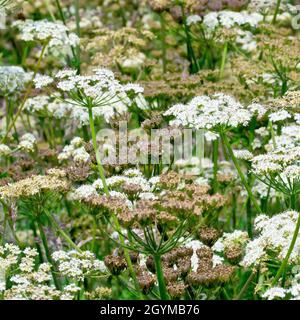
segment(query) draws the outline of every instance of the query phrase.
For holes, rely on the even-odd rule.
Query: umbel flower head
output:
[[[288,251],[292,239],[299,213],[295,211],[286,211],[270,218],[265,215],[259,215],[255,220],[254,224],[258,234],[256,238],[248,243],[246,247],[246,252],[241,264],[246,267],[255,266],[266,262],[271,258],[275,257],[280,260],[284,259]],[[295,263],[299,263],[299,249],[300,242],[298,236],[290,257],[288,261]]]
[[[246,108],[232,97],[222,93],[218,93],[211,96],[199,96],[192,99],[187,105],[181,104],[175,105],[164,113],[165,116],[175,116],[174,120],[170,121],[170,125],[181,125],[199,129],[203,128],[218,132],[233,128],[240,126],[246,126],[252,118],[252,112]]]
[[[23,68],[18,66],[0,66],[0,96],[4,95],[3,96],[12,94],[17,93],[23,90],[24,89],[24,85],[29,81],[30,81],[32,76],[31,73],[25,72]]]
[[[252,171],[259,179],[281,192],[288,195],[293,194],[299,193],[300,189],[299,179],[300,177],[300,168],[299,164],[300,156],[300,146],[286,146],[284,147],[280,147],[275,150],[270,152],[266,154],[255,156],[252,160]]]
[[[37,195],[42,192],[48,192],[46,191],[55,192],[61,192],[69,190],[69,186],[68,182],[61,177],[54,175],[48,174],[50,175],[37,175],[29,177],[7,185],[0,188],[0,197],[3,199],[15,199],[27,197],[31,197]]]
[[[32,20],[27,20],[23,21],[17,21],[12,24],[20,30],[20,36],[21,40],[26,41],[30,41],[45,42],[49,41],[48,45],[50,48],[54,47],[77,46],[79,43],[79,39],[76,34],[70,33],[67,27],[63,24],[59,22],[52,22],[45,20],[34,21]]]
[[[123,85],[117,80],[116,80],[112,71],[103,68],[99,68],[94,70],[93,74],[89,75],[76,75],[76,70],[62,70],[56,74],[56,78],[58,79],[57,88],[67,96],[67,101],[75,106],[79,119],[84,123],[88,123],[88,109],[92,109],[93,115],[95,117],[104,117],[107,122],[115,115],[124,113],[127,111],[127,107],[131,105],[131,96],[142,93],[144,89],[138,85],[131,84]]]

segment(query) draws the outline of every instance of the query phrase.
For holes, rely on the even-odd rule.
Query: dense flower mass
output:
[[[259,235],[258,237],[248,243],[246,247],[246,252],[241,264],[247,266],[263,264],[265,263],[274,256],[279,260],[283,260],[285,257],[289,248],[296,225],[299,213],[294,211],[287,211],[270,218],[265,215],[261,215],[257,217],[254,223],[256,229]],[[298,263],[299,258],[299,240],[297,237],[296,243],[290,256],[289,259],[295,263]]]
[[[79,38],[74,33],[68,34],[68,28],[61,23],[56,23],[45,20],[34,21],[32,20],[27,20],[25,21],[17,21],[12,25],[16,27],[20,30],[20,38],[24,41],[38,41],[42,42],[49,41],[49,47],[76,46],[79,42]]]
[[[175,120],[171,121],[170,124],[188,126],[198,129],[203,128],[211,130],[226,129],[232,127],[238,127],[239,125],[246,126],[250,121],[252,116],[251,111],[244,107],[232,97],[221,93],[217,93],[210,97],[208,96],[202,96],[193,98],[187,105],[179,104],[172,107],[163,114],[166,116],[175,116]]]
[[[14,1],[0,0],[0,296],[0,300],[247,300],[300,300],[300,63],[299,0],[198,0]]]
[[[18,66],[0,66],[0,94],[5,96],[6,95],[14,93],[17,93],[23,89],[26,82],[30,81],[32,77],[30,73],[26,72],[25,72],[23,68]]]

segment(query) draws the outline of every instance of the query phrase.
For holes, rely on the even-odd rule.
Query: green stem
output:
[[[292,210],[296,210],[296,205],[297,199],[296,194],[291,194],[290,197],[290,207]]]
[[[166,50],[166,31],[164,18],[162,13],[160,14],[161,30],[161,36],[162,54],[163,72],[164,73],[166,73],[167,67]]]
[[[274,25],[276,22],[276,21],[279,10],[281,2],[281,0],[277,0],[276,6],[272,22]]]
[[[9,210],[6,204],[2,201],[0,201],[1,202],[5,217],[6,217],[6,221],[7,221],[10,228],[13,236],[17,244],[20,248],[23,248],[24,246],[22,242],[19,239],[16,233],[14,228],[14,224],[12,219],[9,213]]]
[[[54,268],[55,265],[53,259],[52,259],[48,244],[46,236],[44,232],[43,227],[41,223],[39,218],[37,218],[37,223],[40,236],[42,241],[46,256],[47,260],[52,266]],[[60,284],[54,272],[51,272],[55,286],[58,289],[60,289]]]
[[[157,279],[159,288],[160,296],[161,300],[169,300],[169,296],[167,292],[166,286],[162,269],[161,262],[161,256],[159,255],[153,255],[154,260]]]
[[[80,38],[81,33],[80,28],[80,23],[79,6],[79,0],[75,0],[75,8],[76,26],[76,32],[78,37]],[[76,56],[78,68],[79,68],[78,71],[80,71],[80,43],[76,48],[77,54]]]
[[[254,237],[253,236],[252,219],[252,212],[251,199],[248,197],[246,205],[247,217],[247,230],[250,238]],[[250,172],[248,172],[248,184],[251,189],[252,183],[252,176]]]
[[[80,73],[80,67],[81,69],[80,62],[80,57],[78,56],[77,55],[73,46],[71,46],[71,48],[72,54],[75,60],[76,64],[77,72]],[[66,22],[66,21],[61,5],[59,0],[55,0],[56,5],[58,9],[59,14],[62,21],[65,26],[67,25]],[[68,34],[69,34],[68,30],[67,33]],[[77,21],[76,22],[77,24]]]
[[[199,158],[199,164],[200,172],[202,175],[203,171],[203,160],[205,156],[205,141],[204,130],[202,129],[196,131],[197,147],[197,155]]]
[[[107,197],[109,197],[109,189],[108,189],[105,177],[103,168],[101,162],[100,155],[97,146],[96,136],[93,116],[91,107],[88,108],[89,114],[89,119],[93,146],[96,157],[97,165],[99,173],[103,186],[104,191]],[[136,288],[139,293],[140,291],[139,286],[136,277],[128,251],[125,247],[125,241],[123,235],[122,236],[120,225],[117,217],[114,213],[112,216],[113,218],[116,231],[119,233],[121,243],[123,247],[125,259],[131,276],[134,282]]]
[[[223,77],[226,61],[228,49],[228,44],[229,43],[225,42],[223,50],[221,63],[219,77],[221,78]]]
[[[237,216],[236,218],[237,210],[237,197],[235,193],[233,191],[232,198],[232,225],[233,229],[236,229],[236,222]]]
[[[239,293],[233,300],[240,300],[245,293],[248,287],[252,281],[254,277],[256,274],[256,269],[254,272],[253,270],[243,287]]]
[[[80,253],[82,252],[81,250],[71,239],[61,228],[56,221],[52,215],[46,212],[46,214],[50,221],[53,226],[56,230],[65,240],[71,247]]]
[[[293,250],[299,233],[300,225],[300,215],[298,212],[298,217],[295,230],[293,236],[292,240],[289,247],[288,251],[283,261],[282,262],[280,267],[273,281],[272,282],[272,286],[276,285],[277,282],[280,278],[283,273],[285,273],[286,267],[288,263],[289,258]]]
[[[62,8],[60,4],[60,1],[59,0],[55,0],[56,4],[57,7],[60,15],[61,20],[63,21],[64,25],[66,25],[66,20],[64,16]]]
[[[261,209],[256,200],[247,182],[247,180],[244,175],[238,162],[238,161],[235,156],[229,141],[225,133],[223,131],[221,134],[221,137],[232,160],[238,173],[243,185],[244,185],[245,188],[251,201],[258,213],[261,213]]]
[[[187,53],[188,59],[190,62],[190,73],[196,73],[199,71],[199,67],[197,61],[192,44],[189,26],[187,25],[185,13],[183,5],[182,7],[182,16],[185,34],[186,35],[186,39]]]
[[[90,131],[91,129],[92,140],[94,151],[96,156],[97,166],[99,173],[103,186],[104,191],[107,196],[109,196],[109,191],[107,185],[103,167],[101,163],[101,160],[99,152],[97,145],[95,128],[93,116],[92,111],[92,107],[89,107],[88,109],[89,115]]]
[[[34,72],[33,76],[27,88],[25,95],[19,108],[15,116],[12,120],[9,127],[7,128],[5,136],[2,138],[1,143],[4,143],[9,133],[14,126],[23,109],[26,102],[32,90],[33,85],[33,81],[35,78],[38,71],[40,67],[41,61],[45,52],[46,49],[49,42],[50,41],[46,41],[43,47],[36,66]]]
[[[276,140],[275,136],[276,138],[275,132],[274,130],[272,121],[270,121],[269,124],[270,129],[271,133],[272,143],[273,143],[273,147],[275,150],[277,146],[276,144]]]
[[[247,230],[250,238],[252,238],[253,234],[252,229],[252,214],[251,201],[249,197],[248,197],[246,205],[247,217]]]
[[[218,190],[218,182],[217,178],[218,168],[218,164],[219,146],[219,140],[218,138],[214,140],[213,141],[213,177],[213,190],[215,194]]]
[[[125,241],[124,237],[121,232],[121,228],[117,217],[114,213],[112,216],[114,222],[115,228],[119,235],[120,241],[123,248],[124,255],[127,265],[129,272],[134,284],[136,290],[139,295],[140,293],[141,298],[143,299],[142,293],[140,291],[140,287],[138,282],[136,276],[128,250],[125,247]]]
[[[5,241],[6,226],[7,219],[7,215],[5,213],[4,217],[3,224],[2,241],[2,245],[4,245]]]

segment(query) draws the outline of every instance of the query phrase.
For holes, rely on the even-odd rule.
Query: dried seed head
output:
[[[154,285],[156,281],[155,277],[147,272],[148,271],[143,271],[137,275],[137,280],[140,286],[140,287],[144,294],[147,294],[149,291]]]
[[[177,281],[178,278],[180,274],[178,270],[174,270],[173,268],[163,267],[163,272],[166,283],[171,283]]]
[[[243,250],[241,246],[237,244],[236,245],[232,245],[228,247],[225,247],[224,251],[224,255],[227,260],[232,263],[238,263],[241,259],[243,254]]]
[[[219,283],[223,283],[228,282],[234,273],[236,268],[233,266],[224,265],[222,264],[223,265],[218,265],[214,268],[214,272],[217,274],[217,278],[219,282]]]
[[[170,5],[171,5],[171,1],[169,0],[148,0],[150,6],[152,10],[159,13],[164,11],[168,9],[169,9]]]
[[[185,290],[187,287],[188,286],[183,283],[170,283],[167,287],[168,292],[171,297],[171,298],[176,299],[180,298],[185,292]]]
[[[94,291],[89,292],[85,292],[87,299],[92,300],[106,300],[111,298],[112,296],[112,289],[110,288],[102,287],[98,287],[93,290]]]
[[[177,261],[176,265],[178,266],[179,273],[180,271],[181,276],[185,277],[189,272],[191,269],[191,261],[190,257],[184,257],[186,258],[181,258]]]
[[[205,259],[212,260],[213,256],[213,252],[211,248],[207,247],[202,247],[198,249],[197,250],[196,252],[197,254],[200,259],[201,261],[201,259]]]
[[[122,187],[124,193],[126,193],[130,199],[134,198],[133,199],[137,198],[138,194],[142,192],[142,188],[141,185],[130,183],[125,183]]]
[[[206,227],[204,227],[200,229],[199,234],[199,239],[206,245],[211,247],[216,241],[219,237],[219,232],[217,229]]]
[[[182,180],[182,176],[179,174],[173,171],[170,171],[170,172],[163,174],[160,175],[160,179],[159,184],[160,186],[161,184],[162,188],[169,189],[176,189]]]
[[[86,165],[82,165],[84,166],[71,166],[66,168],[66,172],[68,179],[69,179],[74,182],[79,182],[86,181],[87,177],[88,178],[90,170],[90,167]]]
[[[124,258],[117,256],[110,255],[105,257],[104,262],[109,271],[114,275],[119,275],[127,266]]]
[[[182,10],[180,6],[172,6],[170,9],[170,13],[175,22],[179,23],[180,25],[183,21],[183,17]]]

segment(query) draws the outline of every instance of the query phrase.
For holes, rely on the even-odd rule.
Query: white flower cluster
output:
[[[12,244],[6,244],[0,247],[0,292],[2,293],[5,300],[69,300],[74,299],[75,295],[80,289],[80,288],[73,284],[66,285],[61,292],[48,282],[52,281],[51,266],[49,263],[41,263],[36,268],[36,257],[39,255],[36,249],[28,247],[22,250],[17,246]],[[94,263],[94,267],[98,269],[106,268],[101,264]],[[55,252],[54,255],[59,253]]]
[[[283,121],[292,117],[291,116],[286,110],[279,110],[281,111],[274,112],[270,114],[269,113],[269,117],[270,121],[275,122]]]
[[[75,137],[71,140],[70,145],[65,146],[62,151],[58,156],[58,160],[61,161],[67,160],[72,158],[74,162],[80,164],[88,163],[90,161],[90,157],[89,153],[85,150],[84,145],[84,140],[79,137]]]
[[[0,95],[6,95],[16,93],[18,93],[23,90],[26,83],[30,81],[32,77],[32,73],[28,72],[25,72],[23,68],[18,66],[0,66]]]
[[[8,146],[4,144],[0,144],[0,156],[7,156],[11,151],[11,150]]]
[[[23,151],[28,152],[34,152],[36,144],[36,139],[34,135],[30,133],[25,133],[20,139],[20,141],[18,145],[18,148]]]
[[[13,244],[7,243],[3,246],[0,246],[0,267],[1,273],[5,273],[6,270],[14,266],[18,263],[19,259],[19,256],[21,252],[20,248]]]
[[[52,254],[52,258],[57,264],[58,269],[62,276],[66,276],[67,277],[78,281],[82,281],[85,277],[102,274],[107,271],[106,267],[103,261],[96,259],[94,253],[87,251],[80,252],[73,250],[68,252],[62,251],[57,251]]]
[[[139,69],[144,65],[146,57],[142,52],[138,52],[136,55],[128,57],[125,56],[124,58],[119,61],[120,64],[123,69],[127,71],[131,71],[137,69]]]
[[[143,193],[144,192],[148,192],[152,191],[152,186],[151,182],[150,182],[144,178],[142,172],[136,169],[130,169],[125,171],[124,171],[122,176],[115,175],[106,179],[107,186],[111,189],[116,189],[124,184],[130,184],[139,185]],[[97,179],[93,184],[94,188],[102,190],[103,189],[103,185],[101,180]]]
[[[187,105],[181,104],[176,104],[164,113],[165,116],[173,116],[176,118],[170,121],[170,125],[187,126],[198,129],[205,128],[214,131],[218,131],[218,129],[226,129],[231,127],[234,128],[241,125],[246,126],[252,118],[252,113],[246,108],[232,97],[222,93],[218,93],[211,96],[199,96],[192,99]]]
[[[202,21],[202,17],[198,15],[191,15],[187,17],[186,22],[188,26],[193,25],[191,24],[196,24]]]
[[[276,135],[274,136],[276,148],[282,150],[286,149],[287,150],[300,145],[300,138],[299,134],[300,126],[295,124],[290,124],[292,125],[284,126],[281,129],[281,133],[280,135]],[[269,152],[273,150],[274,150],[274,146],[273,139],[270,139],[268,143],[268,144],[265,145],[265,149]]]
[[[255,51],[257,47],[257,43],[254,39],[254,38],[253,34],[249,31],[239,30],[237,30],[237,34],[236,43],[242,46],[241,47],[241,48],[246,51],[251,52]]]
[[[25,110],[31,113],[36,113],[41,116],[47,117],[53,117],[59,119],[65,118],[68,119],[75,119],[76,113],[76,107],[64,101],[62,101],[56,97],[51,97],[43,95],[39,95],[32,98],[27,99],[24,106],[24,110]]]
[[[76,71],[70,70],[64,70],[59,72],[56,76],[59,80],[57,86],[64,94],[67,93],[68,97],[67,101],[78,107],[85,107],[83,108],[78,108],[73,113],[73,117],[77,119],[82,123],[88,123],[89,118],[88,109],[92,108],[93,117],[103,117],[108,122],[116,115],[124,114],[132,102],[128,95],[128,94],[133,93],[134,95],[139,94],[144,90],[138,85],[131,84],[125,85],[120,84],[118,80],[115,79],[113,72],[103,68],[98,69],[95,69],[93,74],[84,76],[76,75]]]
[[[14,21],[13,26],[17,27],[20,31],[20,38],[24,41],[37,41],[42,42],[49,41],[48,45],[50,48],[55,47],[55,48],[77,46],[79,43],[79,39],[76,34],[68,32],[68,28],[62,23],[58,22],[52,22],[45,20],[36,20],[38,21],[29,20],[21,21],[19,20],[15,22]]]
[[[37,74],[33,80],[34,84],[36,89],[40,89],[44,87],[49,85],[50,84],[54,81],[52,77],[45,75]]]
[[[252,27],[257,27],[260,22],[263,21],[263,16],[258,13],[250,13],[246,11],[238,12],[223,10],[225,11],[214,12],[210,12],[203,17],[203,23],[208,29],[213,30],[218,27],[222,26],[226,28],[231,28],[235,26],[240,26],[249,25]]]
[[[267,261],[270,257],[271,252],[277,259],[282,260],[285,258],[292,239],[299,213],[295,211],[287,211],[271,217],[264,215],[260,215],[254,220],[255,230],[259,233],[258,237],[248,243],[246,247],[246,252],[241,264],[242,266],[247,267],[256,266]],[[298,236],[293,250],[289,259],[289,262],[298,263],[300,256],[299,254],[300,250],[300,237]]]
[[[271,300],[280,299],[284,298],[286,295],[286,289],[278,287],[273,287],[269,289],[262,295],[263,298],[267,298],[267,300]]]
[[[292,274],[289,282],[290,282],[288,287],[287,288],[277,287],[272,287],[266,290],[262,295],[262,297],[268,300],[300,300],[300,285],[299,281],[300,279],[299,266],[297,266],[292,269]]]
[[[272,183],[272,181],[276,180],[276,182],[280,184],[282,188],[281,192],[286,191],[293,190],[294,186],[299,182],[300,176],[300,168],[299,164],[300,156],[300,146],[293,146],[289,148],[285,147],[276,149],[266,154],[260,155],[253,157],[252,162],[252,171],[258,176],[260,176]]]
[[[243,246],[249,241],[249,237],[247,232],[239,230],[236,230],[231,233],[224,233],[221,238],[219,238],[212,248],[215,252],[221,253],[224,252],[224,248],[229,248],[235,245],[239,245]]]
[[[249,161],[250,160],[253,158],[253,154],[249,151],[245,149],[241,150],[233,150],[235,157],[238,159]]]
[[[106,182],[109,189],[110,189],[109,193],[111,197],[115,197],[123,199],[127,204],[129,208],[133,208],[133,203],[129,200],[124,192],[122,192],[122,186],[126,184],[131,185],[135,185],[139,186],[141,191],[138,195],[139,199],[144,199],[153,200],[157,198],[153,192],[158,182],[158,177],[153,177],[148,180],[144,178],[139,170],[135,169],[129,169],[124,171],[122,176],[118,175],[106,178]],[[98,192],[103,192],[103,185],[102,180],[98,179],[94,181],[92,185],[82,185],[70,193],[69,196],[70,199],[79,201],[86,200],[90,197],[100,194]]]

